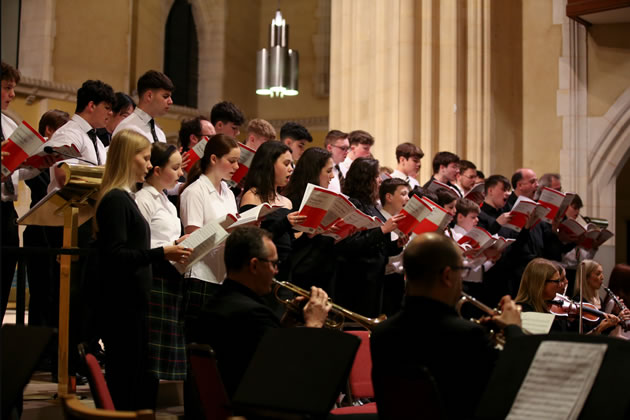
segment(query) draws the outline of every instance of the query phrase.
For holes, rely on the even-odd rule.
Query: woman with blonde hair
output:
[[[602,302],[599,293],[600,288],[602,287],[604,278],[603,271],[603,267],[597,262],[593,260],[582,260],[578,266],[576,274],[574,289],[574,295],[573,299],[578,303],[580,300],[580,288],[581,278],[583,283],[581,297],[583,302],[592,304],[599,310],[603,310]],[[592,332],[598,334],[607,330],[611,327],[617,325],[621,319],[614,315],[607,315],[607,319],[601,319],[596,323],[592,323],[585,328],[585,332],[592,328]],[[625,318],[627,313],[620,314]]]
[[[522,308],[522,312],[533,312],[550,313],[547,302],[553,300],[556,296],[559,287],[563,282],[561,274],[554,263],[543,258],[534,258],[526,267],[521,279],[519,290],[515,300]],[[556,316],[551,328],[552,332],[565,332],[570,331],[573,325],[569,322],[568,317]]]
[[[546,302],[555,298],[558,285],[561,280],[557,269],[550,261],[543,258],[535,258],[526,267],[521,279],[519,290],[517,295],[515,301],[522,306],[523,312],[540,312],[549,313]]]
[[[134,201],[135,183],[142,182],[151,168],[151,144],[144,136],[129,130],[122,130],[111,140],[97,204],[95,218],[101,269],[101,294],[102,336],[106,351],[106,378],[116,410],[136,410],[154,407],[157,384],[149,373],[148,338],[149,331],[146,320],[146,314],[152,277],[152,265],[165,259],[184,263],[192,251],[179,245],[171,245],[150,249],[150,229]]]

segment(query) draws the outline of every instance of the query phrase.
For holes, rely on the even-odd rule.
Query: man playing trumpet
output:
[[[460,248],[449,238],[435,233],[425,233],[414,239],[406,248],[403,255],[403,263],[406,279],[406,298],[401,311],[374,329],[371,338],[371,349],[373,364],[372,374],[377,402],[386,385],[382,377],[426,368],[435,380],[442,408],[448,418],[468,418],[472,416],[492,372],[498,353],[484,326],[459,318],[454,308],[462,293],[462,278],[468,270],[463,264]],[[502,313],[492,316],[492,320],[503,332],[507,340],[512,336],[522,334],[519,307],[506,295],[499,304]]]
[[[199,343],[208,343],[215,351],[221,376],[229,397],[233,396],[260,341],[268,330],[281,327],[281,323],[277,316],[264,302],[261,297],[271,292],[273,278],[278,272],[278,256],[276,248],[268,232],[256,227],[241,227],[234,230],[226,240],[224,257],[227,277],[213,299],[206,303],[189,338]],[[306,327],[320,328],[324,325],[331,307],[328,296],[324,290],[313,287],[309,299],[303,309],[304,322]]]

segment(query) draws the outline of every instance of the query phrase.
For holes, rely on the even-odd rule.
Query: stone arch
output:
[[[592,123],[602,119],[608,123],[599,131],[599,136],[595,138],[593,145],[589,154],[589,183],[597,183],[599,187],[605,186],[602,183],[614,182],[619,172],[623,167],[627,161],[630,154],[630,88],[628,88],[617,100],[606,113],[603,117],[595,118],[591,118]]]
[[[221,100],[223,92],[225,37],[225,22],[226,14],[225,1],[219,0],[190,0],[197,32],[198,46],[198,66],[199,72],[197,84],[197,108],[203,113],[208,113],[213,105]],[[175,0],[164,0],[164,12],[162,18],[162,26],[164,33],[169,12]]]

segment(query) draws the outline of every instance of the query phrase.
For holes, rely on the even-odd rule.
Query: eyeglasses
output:
[[[562,280],[558,279],[556,280],[547,280],[544,282],[549,283],[553,283],[558,284],[562,283]]]
[[[267,262],[271,264],[275,270],[276,269],[277,269],[280,262],[280,260],[279,259],[273,260],[271,260],[263,258],[258,258],[259,261]]]
[[[471,267],[457,266],[450,266],[451,269],[456,270],[460,270],[461,272],[462,278],[468,277],[468,276],[470,273],[472,268]]]
[[[344,152],[349,150],[349,146],[341,146],[333,145],[331,146],[339,149]]]

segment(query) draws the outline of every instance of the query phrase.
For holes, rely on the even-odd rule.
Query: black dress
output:
[[[384,275],[388,257],[399,254],[402,250],[394,240],[392,242],[390,233],[384,234],[380,228],[374,228],[353,234],[336,244],[335,252],[337,256],[337,272],[335,286],[335,299],[338,304],[345,308],[364,316],[373,317],[380,315]],[[385,218],[374,205],[366,205],[355,199],[350,197],[351,202],[361,211],[370,216],[375,216],[385,223]]]
[[[153,408],[156,390],[156,384],[149,373],[148,344],[148,328],[146,320],[146,314],[152,278],[152,264],[164,260],[163,248],[150,249],[150,230],[131,195],[120,189],[113,189],[102,198],[96,213],[98,228],[97,240],[100,253],[101,271],[100,295],[102,298],[100,306],[102,335],[106,352],[106,378],[116,410],[134,410]]]

